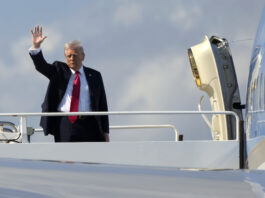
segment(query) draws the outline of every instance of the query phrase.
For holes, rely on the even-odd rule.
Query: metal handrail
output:
[[[44,113],[0,113],[0,117],[3,116],[10,116],[19,117],[21,118],[20,123],[20,129],[22,133],[22,134],[26,134],[27,133],[26,124],[26,117],[29,116],[62,116],[79,115],[90,116],[111,115],[172,115],[187,114],[191,115],[202,114],[220,114],[231,115],[235,117],[236,121],[236,141],[240,140],[239,139],[239,118],[237,114],[235,112],[231,111],[113,111],[111,112],[64,112]],[[23,138],[24,135],[21,137]]]
[[[112,126],[108,127],[111,129],[138,129],[155,128],[170,128],[174,130],[175,137],[175,141],[179,141],[179,135],[178,131],[174,125],[166,124],[162,124],[158,125],[128,125]],[[34,130],[36,132],[43,132],[43,129],[41,128],[39,128]]]

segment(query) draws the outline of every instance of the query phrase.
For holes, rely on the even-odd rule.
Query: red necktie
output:
[[[73,84],[73,87],[71,101],[70,108],[70,112],[78,112],[79,101],[80,91],[80,78],[79,76],[80,72],[78,71],[75,72],[76,76]],[[73,116],[69,116],[69,119],[71,123],[74,123],[77,119],[77,115]]]

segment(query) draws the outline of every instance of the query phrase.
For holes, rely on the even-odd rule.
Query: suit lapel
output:
[[[65,73],[65,78],[64,76],[65,81],[64,86],[65,84],[64,89],[64,93],[65,93],[70,80],[72,73],[70,69],[68,67]]]
[[[95,109],[95,87],[96,89],[95,83],[95,79],[94,75],[90,72],[88,68],[84,67],[83,66],[86,77],[89,88],[89,91],[91,103],[91,108],[93,112]]]
[[[58,83],[62,84],[61,85],[62,89],[62,91],[59,91],[59,101],[61,101],[66,91],[71,75],[71,71],[68,66],[67,66],[63,75],[64,75],[63,80],[62,78],[60,79],[64,81]]]
[[[69,82],[71,75],[71,71],[68,67],[65,74],[65,78],[67,81],[68,82]],[[69,83],[67,83],[67,84],[68,84]]]

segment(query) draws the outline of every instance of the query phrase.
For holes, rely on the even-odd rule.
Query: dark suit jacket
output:
[[[57,61],[52,64],[47,63],[44,58],[42,52],[41,52],[36,55],[30,55],[34,63],[36,70],[41,73],[49,79],[49,83],[48,87],[44,101],[42,105],[42,112],[57,112],[57,109],[64,95],[67,88],[68,83],[71,76],[71,72],[67,64],[62,62]],[[92,111],[108,111],[105,91],[103,81],[100,73],[97,71],[90,68],[84,67],[84,71],[86,76],[89,87],[91,103],[91,107]],[[45,135],[51,134],[55,136],[59,133],[59,127],[57,121],[58,117],[45,117],[41,117],[40,125],[43,127]],[[98,125],[101,133],[109,133],[109,123],[108,116],[95,116]]]

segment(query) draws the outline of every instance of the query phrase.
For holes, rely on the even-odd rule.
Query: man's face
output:
[[[65,50],[65,54],[67,65],[72,69],[76,71],[79,70],[82,65],[83,60],[84,60],[85,55],[84,54],[79,51],[81,50],[75,49],[71,49],[69,48]]]

